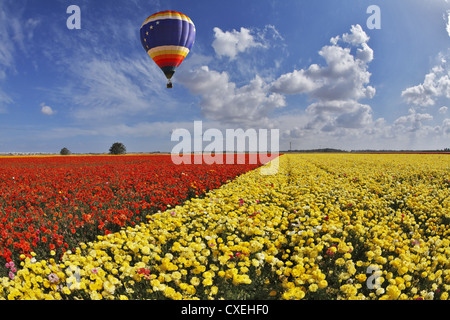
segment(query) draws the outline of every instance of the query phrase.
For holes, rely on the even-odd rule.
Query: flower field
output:
[[[217,187],[230,177],[230,166],[170,166],[170,174],[152,167],[164,162],[162,158],[150,166],[137,156],[134,164],[128,164],[131,158],[119,157],[101,161],[81,159],[79,164],[65,159],[49,168],[44,158],[16,164],[3,162],[0,168],[2,213],[7,219],[2,222],[2,246],[5,259],[0,296],[6,299],[371,299],[447,299],[450,288],[450,155],[399,154],[286,154],[279,157],[279,172],[273,175],[260,175],[261,168],[233,165],[241,171],[232,173],[236,178],[227,184]],[[174,181],[151,184],[156,173]],[[196,190],[208,191],[205,196],[195,197]],[[7,245],[14,233],[21,235]],[[42,243],[43,234],[49,234],[47,242]],[[19,171],[24,175],[25,182],[19,181]],[[218,181],[216,186],[209,181],[213,176]],[[158,201],[147,198],[161,196]],[[119,218],[122,210],[127,218]],[[180,196],[174,191],[184,189]]]
[[[147,215],[181,203],[187,199],[218,187],[238,175],[257,167],[257,165],[236,165],[232,166],[214,165],[174,165],[169,155],[134,156],[129,155],[124,157],[104,156],[41,157],[5,157],[0,159],[0,258],[3,262],[0,268],[0,276],[9,270],[1,269],[6,262],[18,261],[21,254],[31,258],[31,252],[49,258],[52,250],[59,256],[83,242],[95,240],[97,235],[110,233],[146,220]]]

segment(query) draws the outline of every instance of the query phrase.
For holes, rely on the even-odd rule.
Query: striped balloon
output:
[[[189,52],[194,44],[196,31],[195,26],[191,19],[187,16],[179,12],[173,11],[161,11],[150,16],[145,20],[140,29],[140,37],[142,45],[148,54],[163,71],[168,80],[168,87],[172,87],[170,80],[177,69]]]

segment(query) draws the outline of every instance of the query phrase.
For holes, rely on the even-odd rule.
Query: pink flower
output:
[[[51,283],[55,283],[59,281],[59,277],[54,273],[50,273],[48,276],[48,278]]]
[[[97,268],[93,268],[92,270],[91,268],[91,271],[93,274],[97,274],[98,273],[98,269]]]
[[[12,280],[14,280],[15,276],[13,272],[11,270],[9,273],[9,278]]]

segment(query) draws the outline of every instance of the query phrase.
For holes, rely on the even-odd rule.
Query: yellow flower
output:
[[[343,242],[340,242],[337,247],[338,252],[341,253],[347,253],[349,251],[349,247]]]
[[[405,266],[401,267],[399,270],[398,268],[398,273],[399,275],[403,275],[407,273],[408,272],[408,268]]]
[[[202,282],[203,285],[206,286],[211,286],[213,283],[211,278],[204,278]]]
[[[341,291],[347,294],[347,296],[352,296],[356,295],[357,291],[357,288],[351,284],[345,284],[340,287],[340,291]]]
[[[196,290],[194,286],[193,285],[189,285],[186,289],[186,291],[187,293],[192,295],[196,293]]]
[[[287,291],[282,294],[282,298],[288,300],[290,300],[295,299],[293,300],[303,299],[305,295],[305,293],[302,289],[298,287],[293,287],[295,288],[291,288]]]
[[[343,266],[345,264],[345,260],[342,258],[338,258],[337,260],[336,258],[335,264],[338,266]]]
[[[178,271],[176,271],[171,274],[171,278],[175,280],[180,280],[182,276],[182,274]]]
[[[91,291],[93,292],[90,292],[90,296],[91,300],[102,300],[103,296],[102,298],[102,295],[95,291]]]
[[[390,284],[392,285],[388,285],[386,289],[386,292],[390,299],[396,299],[400,296],[401,292],[397,286]]]
[[[252,264],[254,267],[258,267],[260,264],[260,262],[256,259],[252,259]]]
[[[70,289],[68,287],[64,286],[62,289],[62,292],[67,295],[70,295],[71,293]]]
[[[201,283],[200,282],[199,278],[195,277],[193,277],[192,279],[191,277],[190,283],[195,286],[197,286]]]
[[[365,282],[367,279],[367,278],[366,274],[359,274],[354,277],[361,283]]]
[[[106,282],[103,282],[103,287],[106,292],[111,295],[114,294],[115,290],[115,286],[112,282],[108,281],[104,281]]]
[[[328,285],[328,284],[326,280],[322,280],[318,283],[318,287],[321,289],[323,289],[327,287]]]
[[[317,284],[313,283],[315,284],[311,284],[308,288],[308,290],[312,292],[316,292],[318,288],[319,288]]]
[[[160,284],[160,281],[156,279],[154,279],[150,281],[151,286],[154,288],[159,288]]]
[[[150,248],[147,246],[145,246],[141,248],[141,252],[145,255],[149,255],[150,253]]]

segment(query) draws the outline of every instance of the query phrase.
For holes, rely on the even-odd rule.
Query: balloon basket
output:
[[[167,84],[167,88],[173,88],[173,85],[171,81],[169,80]]]

